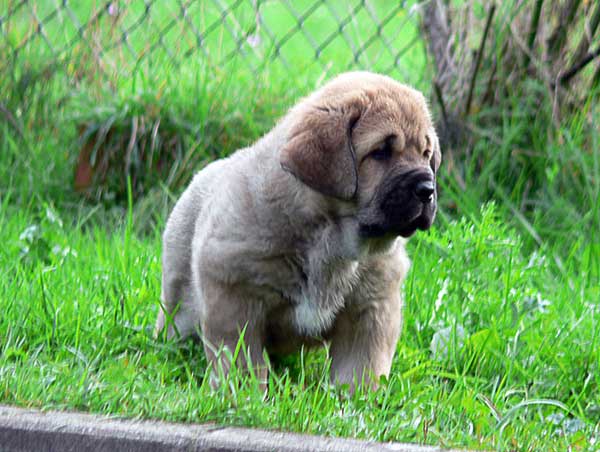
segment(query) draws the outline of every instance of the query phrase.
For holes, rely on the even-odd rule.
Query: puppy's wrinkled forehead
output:
[[[324,98],[335,102],[335,98],[340,98],[354,92],[361,98],[364,105],[353,135],[356,142],[367,141],[378,138],[373,136],[373,131],[396,135],[401,143],[421,145],[425,137],[426,131],[433,127],[431,117],[424,96],[418,91],[400,83],[386,76],[365,72],[353,72],[339,76],[323,87],[319,94]]]

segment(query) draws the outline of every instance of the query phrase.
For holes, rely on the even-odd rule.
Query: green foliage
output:
[[[87,181],[76,181],[76,185],[94,199],[120,203],[125,202],[127,177],[131,178],[135,199],[148,193],[150,189],[160,183],[171,189],[181,189],[197,169],[213,159],[222,157],[248,144],[272,125],[274,116],[281,113],[285,96],[270,101],[269,93],[285,90],[282,86],[270,92],[264,89],[268,73],[251,81],[241,76],[235,79],[212,68],[191,64],[184,67],[165,71],[153,76],[144,69],[135,74],[131,81],[120,84],[117,91],[103,90],[90,97],[90,90],[83,88],[68,106],[68,121],[78,124],[80,135],[78,140],[79,164],[88,163],[92,167],[93,177]],[[246,111],[253,111],[251,120],[247,115]]]
[[[328,384],[326,355],[321,351],[310,351],[274,364],[266,397],[253,377],[236,371],[217,392],[209,388],[204,355],[199,344],[192,342],[181,344],[152,339],[151,333],[160,294],[160,224],[147,236],[135,235],[132,216],[124,213],[125,220],[109,220],[100,209],[75,225],[64,224],[53,206],[35,203],[22,210],[3,198],[0,230],[6,245],[0,255],[0,306],[5,315],[0,320],[0,401],[28,406],[82,409],[102,413],[201,422],[209,421],[383,440],[400,440],[452,446],[513,448],[534,450],[563,449],[575,444],[585,449],[597,441],[599,369],[597,286],[573,273],[557,276],[545,249],[525,254],[520,237],[491,204],[468,220],[441,222],[439,226],[409,242],[414,263],[405,286],[405,327],[391,375],[376,393],[359,392],[352,396]],[[41,254],[30,245],[43,241]]]
[[[583,67],[575,78],[564,81],[560,78],[593,47],[590,43],[598,24],[600,5],[593,2],[510,2],[455,2],[448,5],[451,40],[455,43],[449,51],[454,66],[466,65],[480,51],[484,61],[470,86],[475,94],[469,110],[465,110],[465,80],[473,73],[473,69],[436,74],[436,80],[447,78],[442,94],[449,119],[439,120],[440,128],[449,136],[459,135],[460,139],[449,140],[446,157],[447,173],[442,172],[442,184],[448,192],[449,208],[468,206],[468,210],[490,199],[498,199],[523,233],[528,249],[533,249],[550,240],[561,256],[571,253],[572,241],[563,238],[575,229],[594,239],[600,229],[599,203],[600,199],[600,156],[597,143],[600,136],[598,101],[600,91],[592,83],[594,64]],[[481,42],[481,35],[487,18],[492,18],[487,41]],[[594,245],[596,255],[600,249]]]

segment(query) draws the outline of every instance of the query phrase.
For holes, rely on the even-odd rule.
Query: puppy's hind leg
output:
[[[201,319],[201,314],[197,308],[194,298],[193,289],[189,281],[178,279],[165,281],[167,278],[163,276],[163,284],[161,298],[162,302],[158,313],[154,331],[155,337],[159,336],[166,328],[166,338],[171,339],[176,337],[182,339],[192,335],[199,335],[199,331]]]
[[[200,302],[194,291],[192,284],[191,264],[192,245],[196,220],[201,211],[203,192],[200,172],[186,190],[176,204],[168,219],[163,237],[162,278],[162,288],[161,293],[162,305],[159,311],[155,327],[155,336],[167,327],[167,337],[185,337],[197,332],[200,322]]]
[[[189,247],[180,235],[176,234],[178,231],[168,227],[164,237],[162,267],[163,265],[161,296],[162,303],[159,310],[155,326],[155,336],[159,335],[166,327],[166,335],[168,339],[176,337],[183,338],[198,333],[201,319],[200,306],[191,281],[190,254]]]

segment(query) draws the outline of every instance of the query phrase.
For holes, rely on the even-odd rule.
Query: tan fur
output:
[[[435,195],[429,200],[416,202],[411,190],[419,180],[432,180],[442,157],[424,97],[418,92],[387,77],[365,72],[343,74],[293,107],[272,131],[252,146],[213,163],[197,174],[172,211],[163,237],[163,305],[173,322],[168,322],[164,311],[159,312],[155,331],[168,327],[167,336],[200,334],[210,361],[228,366],[226,360],[219,361],[219,350],[235,348],[242,328],[249,358],[265,377],[263,351],[286,353],[327,338],[330,343],[333,381],[353,384],[362,377],[375,384],[377,377],[389,373],[402,321],[401,283],[410,266],[401,234],[429,227],[435,213]],[[384,161],[370,157],[384,143],[391,143],[392,155]]]

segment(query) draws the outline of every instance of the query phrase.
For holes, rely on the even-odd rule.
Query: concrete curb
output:
[[[178,424],[152,421],[124,420],[88,414],[50,411],[46,412],[0,405],[0,452],[52,452],[56,451],[89,452],[116,452],[120,451],[135,452],[197,451],[226,452],[264,452],[268,451],[293,452],[315,451],[336,452],[373,452],[377,451],[412,452],[426,452],[443,451],[439,448],[397,443],[381,443],[324,437],[242,428],[192,424]]]

